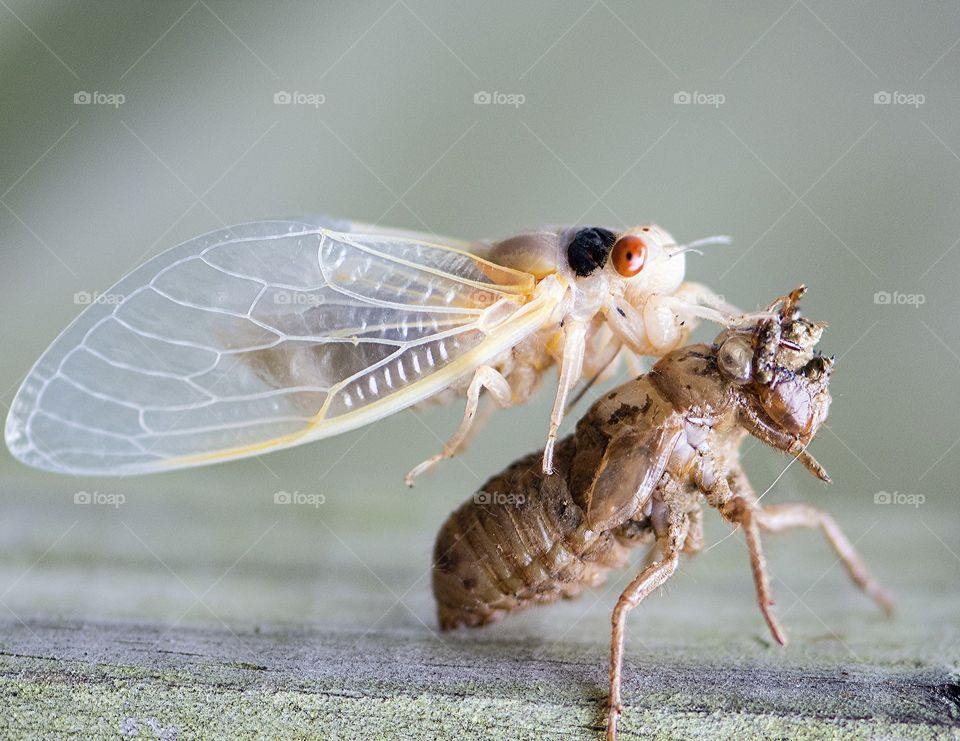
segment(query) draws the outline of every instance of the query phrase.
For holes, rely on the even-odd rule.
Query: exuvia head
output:
[[[741,420],[752,434],[775,447],[798,456],[803,464],[815,475],[824,480],[830,480],[825,471],[806,450],[827,416],[831,400],[828,386],[835,359],[815,354],[805,365],[795,370],[783,365],[775,365],[768,382],[760,380],[756,365],[756,347],[750,347],[748,336],[729,335],[717,351],[717,364],[721,374],[731,385],[737,387]]]
[[[828,388],[829,380],[834,361],[830,358],[815,356],[798,373],[780,366],[770,383],[757,386],[756,391],[761,407],[771,421],[780,429],[798,438],[804,445],[810,442],[827,416],[831,399]]]
[[[751,332],[727,330],[718,337],[716,350],[717,366],[723,379],[739,389],[742,412],[752,433],[776,447],[792,452],[802,451],[801,459],[808,468],[821,478],[828,478],[822,468],[805,450],[826,418],[831,400],[828,386],[835,360],[815,353],[814,346],[819,339],[823,326],[800,317],[796,303],[803,291],[802,287],[783,300],[777,317],[761,321]]]

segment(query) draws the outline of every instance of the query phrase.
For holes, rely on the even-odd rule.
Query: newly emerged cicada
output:
[[[824,326],[800,317],[797,307],[802,287],[769,307],[778,314],[751,327],[730,327],[710,345],[690,345],[667,354],[649,373],[620,386],[597,401],[578,423],[575,433],[558,442],[553,475],[542,473],[539,452],[528,455],[488,481],[479,493],[450,516],[439,533],[434,551],[433,586],[441,629],[483,625],[522,608],[576,596],[584,589],[602,583],[610,569],[626,566],[630,549],[642,544],[653,545],[647,565],[621,595],[613,611],[607,736],[613,740],[622,706],[620,691],[625,625],[628,612],[675,574],[682,553],[695,554],[703,548],[702,505],[714,506],[725,520],[744,528],[759,607],[775,640],[782,645],[787,640],[771,609],[772,603],[759,533],[819,526],[854,582],[889,612],[893,601],[870,575],[850,543],[829,514],[803,504],[761,505],[739,462],[739,445],[748,434],[795,457],[816,477],[829,482],[828,474],[806,450],[827,415],[833,360],[813,352]]]
[[[409,472],[407,481],[464,445],[483,389],[502,407],[525,402],[551,365],[559,366],[559,379],[542,466],[550,471],[554,443],[570,390],[582,378],[592,378],[623,356],[660,356],[680,345],[699,318],[728,323],[734,310],[704,286],[684,281],[685,251],[720,238],[680,246],[664,230],[651,225],[619,232],[601,228],[546,228],[499,241],[474,243],[327,219],[309,222],[266,221],[225,228],[191,240],[145,263],[105,293],[111,300],[93,302],[52,344],[28,374],[12,404],[4,435],[14,457],[39,468],[76,474],[131,474],[170,470],[259,454],[342,433],[429,399],[447,400],[466,394],[464,421],[442,451]]]

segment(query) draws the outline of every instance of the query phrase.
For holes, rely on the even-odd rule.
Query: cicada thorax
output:
[[[564,253],[567,230],[550,227],[521,233],[491,244],[485,251],[485,256],[493,263],[531,274],[538,280],[552,274],[566,272],[566,261]]]
[[[613,360],[605,352],[613,340],[603,313],[603,307],[612,292],[611,280],[619,280],[607,268],[611,256],[622,234],[600,226],[574,226],[570,227],[549,227],[520,234],[492,244],[483,251],[490,261],[534,275],[538,281],[556,280],[564,287],[564,295],[557,307],[553,320],[513,347],[507,362],[502,357],[495,367],[507,376],[515,376],[521,387],[514,396],[525,400],[539,382],[539,377],[553,365],[562,363],[565,324],[570,321],[587,322],[583,375],[588,377],[603,370]]]
[[[513,403],[522,404],[538,389],[545,375],[552,366],[562,364],[566,322],[579,320],[587,323],[585,340],[588,351],[585,356],[582,374],[588,377],[603,370],[612,359],[605,353],[612,340],[600,308],[610,291],[609,278],[604,269],[619,234],[602,227],[551,227],[519,234],[481,249],[485,258],[495,264],[532,274],[539,283],[553,281],[561,285],[562,297],[558,302],[553,319],[487,363],[505,377],[511,386]],[[456,380],[449,389],[425,403],[447,402],[466,389],[472,379],[469,374]]]
[[[572,283],[578,282],[602,272],[623,233],[599,226],[575,226],[571,227],[550,227],[520,234],[493,244],[489,249],[488,256],[492,262],[529,273],[540,279],[551,274],[559,274]],[[634,250],[635,257],[640,257],[640,251]]]

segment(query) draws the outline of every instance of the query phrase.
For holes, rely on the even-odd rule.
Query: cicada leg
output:
[[[644,314],[646,320],[648,315],[647,307],[651,307],[651,310],[659,310],[665,308],[673,312],[681,321],[690,322],[694,319],[705,319],[724,326],[734,323],[738,315],[726,313],[715,308],[692,301],[683,299],[676,296],[668,296],[664,295],[652,297],[648,301]]]
[[[628,613],[648,595],[664,584],[676,570],[680,553],[675,549],[671,549],[662,559],[646,567],[627,587],[618,599],[612,615],[612,630],[609,675],[610,683],[607,722],[607,741],[615,741],[617,721],[623,710],[621,694],[621,679],[626,621]]]
[[[663,554],[660,559],[646,566],[641,572],[627,587],[618,599],[612,615],[611,653],[609,671],[610,685],[607,722],[607,741],[615,741],[617,720],[622,712],[621,683],[625,633],[627,614],[648,595],[664,584],[676,571],[681,550],[689,536],[691,523],[689,514],[671,506],[672,494],[682,490],[678,483],[666,475],[661,483],[660,495],[653,508],[662,507],[662,517],[652,517],[653,521],[662,520],[660,525],[654,524],[654,529],[657,534],[656,548]]]
[[[499,407],[508,407],[512,402],[512,391],[509,383],[502,374],[492,367],[484,365],[477,368],[467,390],[464,416],[457,430],[444,446],[442,451],[422,462],[409,471],[405,478],[406,485],[412,487],[416,477],[429,470],[443,460],[453,457],[466,444],[476,417],[481,391],[486,387]]]
[[[553,454],[559,428],[563,419],[569,393],[572,388],[581,378],[584,358],[587,324],[581,321],[567,320],[564,329],[564,339],[558,377],[558,386],[550,419],[550,426],[543,459],[543,472],[548,475],[552,473]]]
[[[775,428],[767,421],[761,418],[756,411],[748,406],[743,406],[741,412],[741,423],[745,429],[760,440],[774,447],[785,451],[799,459],[802,464],[812,473],[825,482],[830,483],[831,479],[824,468],[806,451],[806,446],[802,445],[798,440]]]
[[[786,636],[772,610],[773,602],[766,563],[759,534],[758,514],[761,510],[757,502],[754,492],[742,470],[736,469],[726,477],[710,474],[717,470],[709,458],[704,457],[699,474],[700,484],[709,504],[717,508],[725,519],[743,527],[746,538],[758,605],[761,612],[775,641],[781,645],[786,645]],[[710,485],[705,484],[706,478],[711,481]]]
[[[702,284],[694,282],[684,282],[672,296],[664,297],[670,301],[681,317],[694,317],[707,320],[725,326],[753,326],[759,321],[777,318],[771,309],[745,313]]]
[[[634,307],[624,298],[613,298],[604,305],[604,315],[608,325],[616,337],[631,351],[636,354],[661,356],[681,345],[700,319],[706,319],[724,325],[734,321],[734,317],[710,306],[701,305],[691,296],[690,300],[671,295],[656,295],[648,297],[640,309]]]
[[[769,532],[780,532],[795,528],[820,528],[853,582],[888,614],[894,611],[894,603],[890,594],[880,586],[870,574],[851,543],[830,515],[816,508],[802,504],[781,504],[760,508],[755,515],[756,522],[762,530]]]
[[[742,496],[733,496],[721,510],[722,514],[732,522],[742,525],[745,533],[758,604],[762,614],[775,641],[781,645],[786,645],[787,641],[786,635],[772,611],[773,601],[770,589],[768,572],[759,534],[758,514],[759,508],[755,506],[755,502]]]
[[[689,520],[689,528],[687,536],[683,544],[682,552],[687,555],[694,555],[702,551],[704,543],[704,538],[702,510],[698,508],[686,513]]]
[[[622,346],[618,340],[610,338],[607,344],[598,349],[595,359],[588,365],[586,361],[590,358],[590,353],[586,353],[584,373],[589,375],[586,382],[574,397],[565,407],[564,414],[568,415],[575,406],[590,390],[595,384],[604,382],[615,374],[620,363]]]
[[[697,282],[686,281],[674,292],[674,296],[688,303],[695,304],[708,307],[729,317],[734,317],[743,313],[736,307],[728,302],[705,285]]]

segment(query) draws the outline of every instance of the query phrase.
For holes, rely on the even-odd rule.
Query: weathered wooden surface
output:
[[[603,655],[597,646],[552,646],[529,641],[457,638],[440,643],[419,631],[376,631],[272,627],[199,630],[137,624],[32,621],[26,624],[5,623],[0,665],[4,736],[122,735],[165,738],[240,737],[594,738],[602,728]],[[852,738],[955,738],[960,689],[947,667],[847,663],[828,667],[802,660],[790,666],[770,657],[714,657],[705,662],[693,648],[656,650],[635,659],[625,685],[630,708],[622,727],[624,738],[656,735],[675,738],[816,737],[834,733]]]

